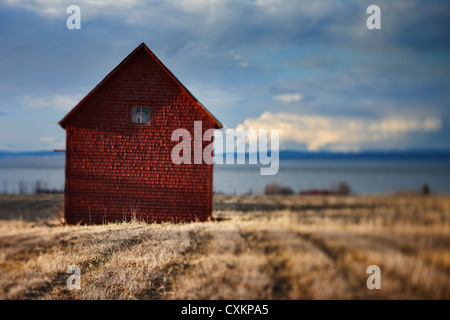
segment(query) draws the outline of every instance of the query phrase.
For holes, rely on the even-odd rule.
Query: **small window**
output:
[[[133,106],[132,108],[131,121],[132,124],[142,124],[140,125],[147,124],[150,120],[151,114],[151,108],[147,106]]]

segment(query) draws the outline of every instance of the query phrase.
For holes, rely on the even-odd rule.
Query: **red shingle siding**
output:
[[[86,99],[81,106],[66,119],[64,124],[66,131],[66,195],[65,214],[67,223],[100,223],[108,221],[130,220],[134,211],[137,218],[146,221],[181,221],[206,220],[211,217],[212,207],[212,181],[213,167],[204,163],[194,164],[194,149],[192,144],[192,164],[174,165],[171,159],[171,151],[178,141],[171,141],[171,134],[175,129],[182,128],[189,130],[192,141],[194,137],[194,121],[202,121],[202,135],[206,130],[217,126],[215,121],[174,79],[143,49],[138,51],[116,72]],[[152,106],[155,111],[152,125],[147,126],[130,125],[130,108],[135,104]],[[204,149],[211,142],[203,142]]]

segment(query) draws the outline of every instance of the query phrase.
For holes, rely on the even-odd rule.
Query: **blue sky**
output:
[[[0,150],[47,150],[64,147],[65,132],[57,123],[99,82],[138,45],[144,42],[198,99],[228,128],[280,129],[280,147],[284,149],[352,151],[365,150],[402,150],[407,149],[450,150],[450,6],[448,1],[418,1],[345,0],[341,1],[265,0],[246,1],[216,0],[116,1],[0,0]],[[381,30],[370,30],[366,27],[367,7],[376,3],[381,9]],[[68,30],[66,8],[73,3],[81,8],[81,30]]]

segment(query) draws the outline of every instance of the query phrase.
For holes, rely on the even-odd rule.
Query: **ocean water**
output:
[[[218,193],[235,194],[244,194],[250,192],[254,194],[262,194],[266,185],[273,183],[292,188],[294,192],[316,189],[327,189],[341,182],[346,182],[355,194],[383,194],[387,193],[420,190],[424,184],[428,185],[432,193],[450,193],[450,160],[375,160],[359,159],[345,160],[304,159],[302,160],[281,160],[278,173],[272,176],[266,176],[260,175],[260,165],[215,165],[213,181],[214,191]],[[38,182],[41,188],[52,190],[64,190],[64,157],[40,157],[6,158],[0,159],[0,193],[16,194],[21,193],[34,193]]]
[[[327,160],[281,160],[277,175],[270,176],[262,176],[258,166],[242,165],[229,166],[225,165],[216,166],[214,173],[214,187],[216,192],[241,194],[249,192],[256,194],[262,194],[266,185],[272,183],[292,188],[295,193],[315,189],[329,189],[343,181],[349,185],[353,193],[362,194],[380,194],[410,191],[419,191],[426,183],[433,193],[450,193],[450,163],[446,161],[397,161],[379,160],[375,161],[369,160],[339,160],[335,161]]]
[[[27,194],[34,193],[38,184],[42,188],[50,190],[64,190],[65,172],[65,161],[64,157],[59,156],[57,157],[22,157],[0,158],[0,193],[15,194]]]

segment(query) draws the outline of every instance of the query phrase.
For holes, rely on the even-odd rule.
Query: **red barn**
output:
[[[194,136],[194,121],[202,121],[202,135],[207,130],[213,128],[220,129],[222,125],[180,82],[149,49],[143,42],[132,52],[58,123],[66,130],[65,212],[66,223],[98,223],[127,220],[135,218],[147,221],[204,221],[211,217],[212,207],[213,165],[208,165],[203,160],[201,164],[173,164],[171,157],[172,148],[180,142],[170,140],[174,129],[185,128]],[[210,141],[203,141],[202,148],[210,145]]]

